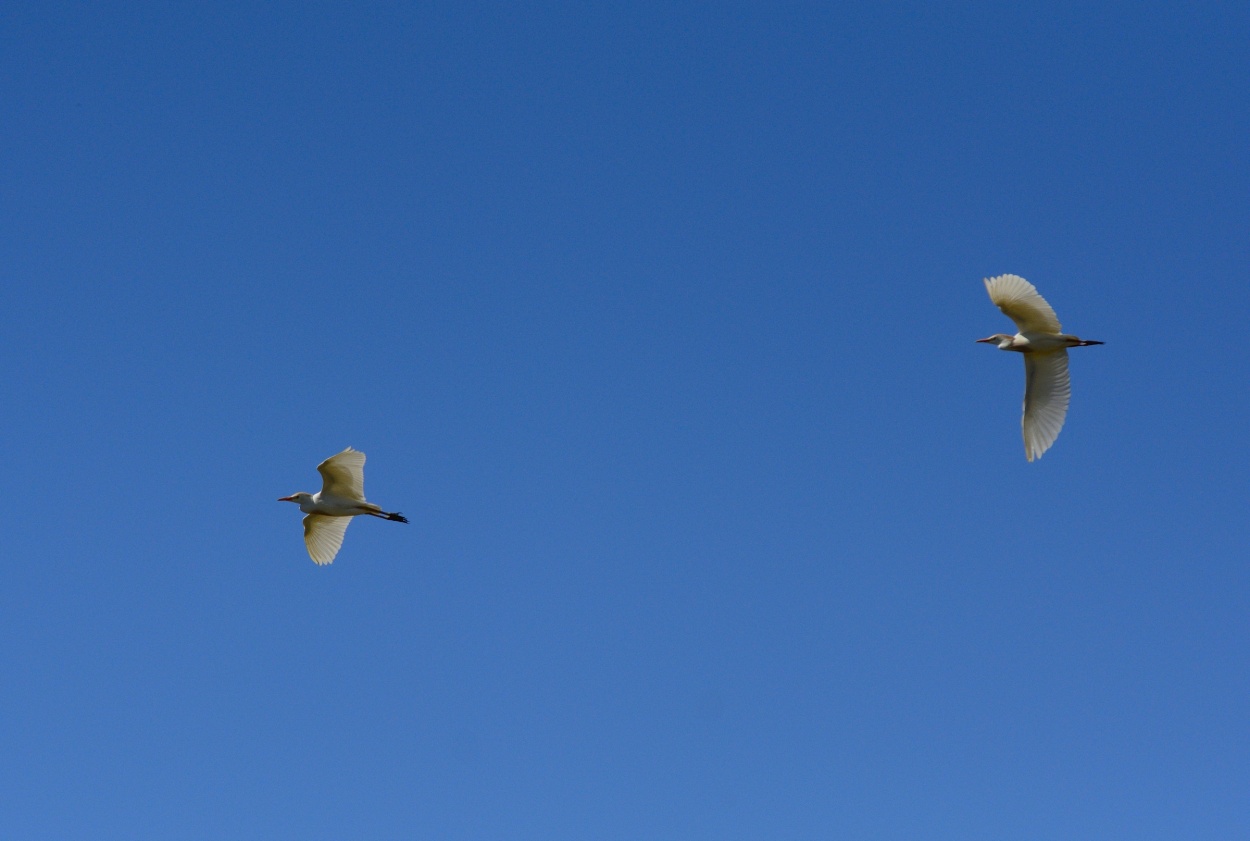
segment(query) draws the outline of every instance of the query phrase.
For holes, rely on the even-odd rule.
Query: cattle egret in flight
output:
[[[306,515],[303,520],[305,544],[312,560],[319,565],[326,565],[332,562],[340,548],[351,516],[368,515],[403,523],[409,522],[402,514],[384,512],[380,507],[366,501],[363,490],[363,468],[366,458],[365,453],[349,448],[323,461],[317,468],[323,479],[322,491],[315,494],[300,492],[277,500],[295,502]]]
[[[1015,336],[997,334],[976,341],[996,344],[1000,350],[1020,352],[1025,362],[1026,384],[1023,406],[1022,428],[1027,461],[1041,457],[1055,441],[1064,424],[1070,397],[1067,347],[1105,344],[1100,341],[1086,340],[1062,333],[1060,323],[1053,309],[1031,283],[1016,275],[1005,274],[983,280],[992,302],[1014,321],[1019,331]]]

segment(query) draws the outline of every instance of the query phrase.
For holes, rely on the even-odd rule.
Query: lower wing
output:
[[[303,519],[305,543],[310,556],[316,564],[325,565],[333,561],[341,546],[346,529],[352,517],[310,514]]]
[[[1052,352],[1023,354],[1026,373],[1026,386],[1023,408],[1022,427],[1027,459],[1031,461],[1045,453],[1055,441],[1064,424],[1070,400],[1070,386],[1068,368],[1068,354],[1064,348]]]

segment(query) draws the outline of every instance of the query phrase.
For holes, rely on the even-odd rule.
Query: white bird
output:
[[[313,561],[320,565],[330,564],[338,552],[351,517],[359,515],[368,515],[403,523],[409,522],[402,514],[384,512],[380,507],[366,501],[363,489],[363,468],[366,458],[364,453],[350,447],[320,463],[317,468],[323,479],[322,491],[315,494],[300,492],[277,500],[295,502],[307,516],[303,518],[304,536],[307,549]]]
[[[1014,321],[1019,331],[1015,336],[996,334],[976,341],[980,343],[995,343],[1000,350],[1020,352],[1025,362],[1026,386],[1023,405],[1022,428],[1027,460],[1031,462],[1047,451],[1056,439],[1064,424],[1070,398],[1067,347],[1105,344],[1101,341],[1087,340],[1062,333],[1060,323],[1053,309],[1031,283],[1016,275],[1006,274],[983,280],[992,302]]]

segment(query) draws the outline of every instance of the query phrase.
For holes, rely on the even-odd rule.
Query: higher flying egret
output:
[[[300,492],[277,500],[295,502],[306,515],[303,520],[305,544],[312,560],[320,566],[331,563],[339,550],[351,516],[368,515],[403,523],[409,522],[402,514],[384,512],[380,507],[366,501],[363,490],[363,468],[366,458],[364,453],[349,447],[324,461],[317,468],[323,479],[322,491],[315,494]]]
[[[992,302],[1014,321],[1019,331],[1015,336],[995,334],[976,342],[997,344],[998,349],[1022,353],[1025,365],[1026,383],[1023,407],[1022,427],[1027,461],[1031,461],[1042,456],[1055,441],[1064,424],[1070,397],[1067,347],[1105,344],[1101,341],[1087,340],[1062,333],[1060,323],[1053,309],[1031,283],[1016,275],[1005,274],[983,280]]]

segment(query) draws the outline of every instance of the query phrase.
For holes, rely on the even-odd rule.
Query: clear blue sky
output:
[[[1228,839],[1250,835],[1250,458],[1245,333],[1250,307],[1250,11],[1244,3],[304,3],[240,4],[8,2],[0,12],[0,418],[7,481],[0,512],[0,832],[5,838],[320,839]],[[1011,325],[989,302],[980,279],[1009,271],[1035,282],[1071,331],[1108,344],[1072,352],[1073,402],[1064,434],[1040,462],[1026,464],[1019,429],[1020,359],[972,342]],[[276,497],[319,487],[315,464],[349,444],[368,453],[368,496],[413,523],[356,522],[332,567],[313,566],[302,545],[298,510]]]

